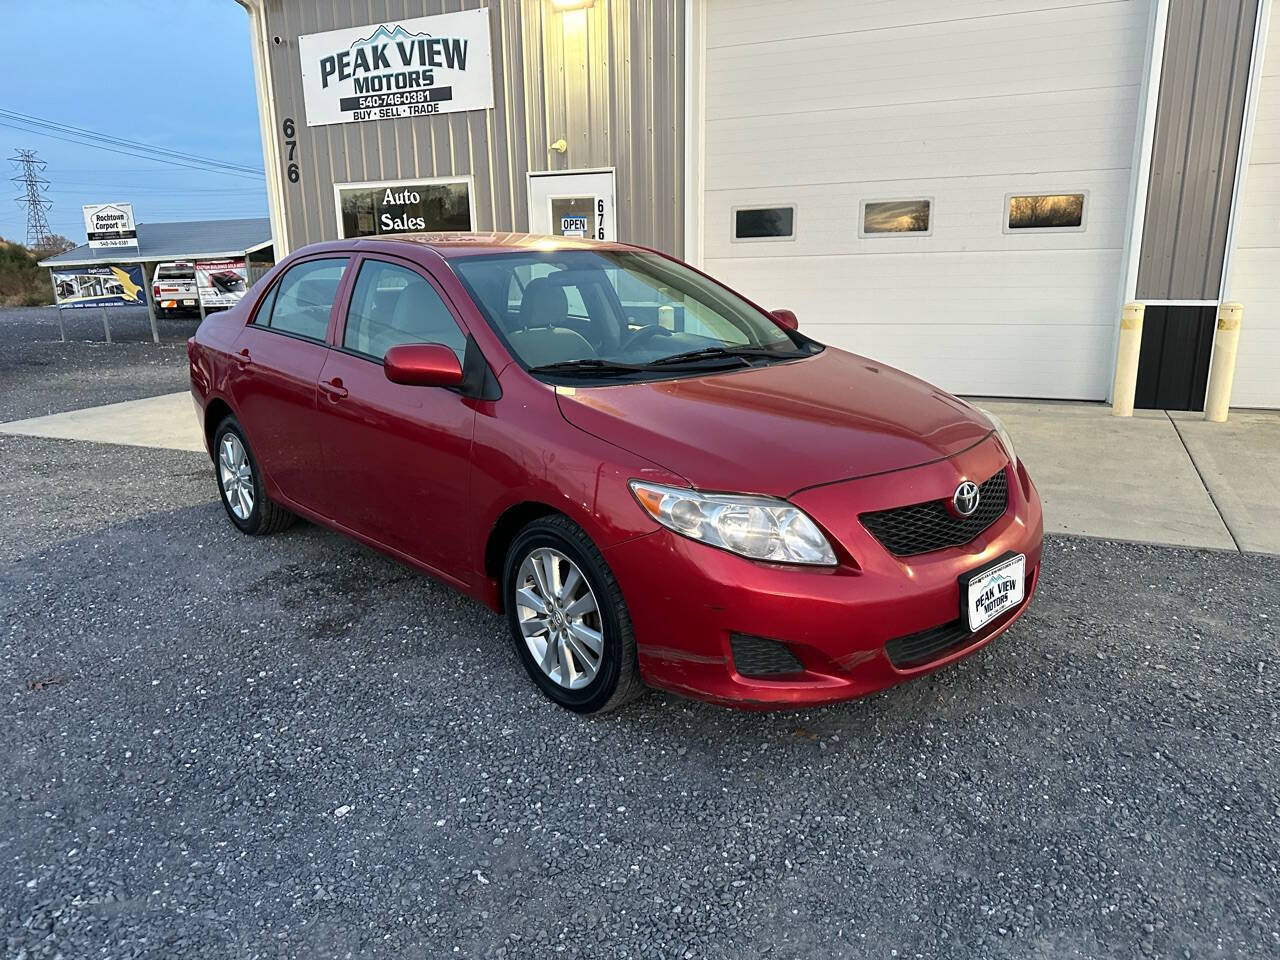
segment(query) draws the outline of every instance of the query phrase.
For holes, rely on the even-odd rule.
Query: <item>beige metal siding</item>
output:
[[[616,167],[618,237],[681,254],[683,231],[683,0],[599,0],[587,10],[558,12],[545,0],[360,0],[352,3],[317,3],[312,0],[267,0],[268,58],[275,91],[277,130],[287,116],[295,121],[301,181],[284,185],[286,223],[292,246],[338,237],[333,191],[334,183],[471,175],[475,179],[476,230],[528,230],[526,173],[532,171]],[[491,17],[495,109],[437,116],[308,127],[305,120],[297,39],[299,35],[488,6]],[[568,143],[565,154],[548,151],[549,144],[562,138]]]
[[[1139,299],[1174,300],[1214,300],[1218,298],[1243,115],[1258,0],[1171,0],[1166,39],[1137,289]]]

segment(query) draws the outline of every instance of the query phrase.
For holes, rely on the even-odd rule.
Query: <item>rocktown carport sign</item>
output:
[[[309,126],[418,116],[492,108],[494,103],[489,14],[487,8],[298,36],[306,120]]]

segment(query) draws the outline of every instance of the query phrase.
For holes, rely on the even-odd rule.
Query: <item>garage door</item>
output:
[[[894,364],[961,394],[1103,399],[1110,379],[1149,8],[1145,0],[1105,3],[1026,0],[906,0],[848,3],[843,0],[713,0],[707,14],[703,257],[706,268],[770,307],[791,307],[814,337]]]

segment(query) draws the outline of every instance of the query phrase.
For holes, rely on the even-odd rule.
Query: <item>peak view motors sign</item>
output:
[[[422,116],[491,108],[494,104],[489,13],[484,9],[403,20],[298,37],[306,119],[309,126]]]

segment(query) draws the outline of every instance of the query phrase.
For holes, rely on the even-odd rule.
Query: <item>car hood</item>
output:
[[[806,487],[909,468],[952,456],[982,440],[992,429],[982,416],[951,395],[891,367],[828,346],[821,354],[801,360],[690,378],[592,387],[557,387],[557,399],[563,415],[572,425],[668,468],[701,489],[787,496]]]

